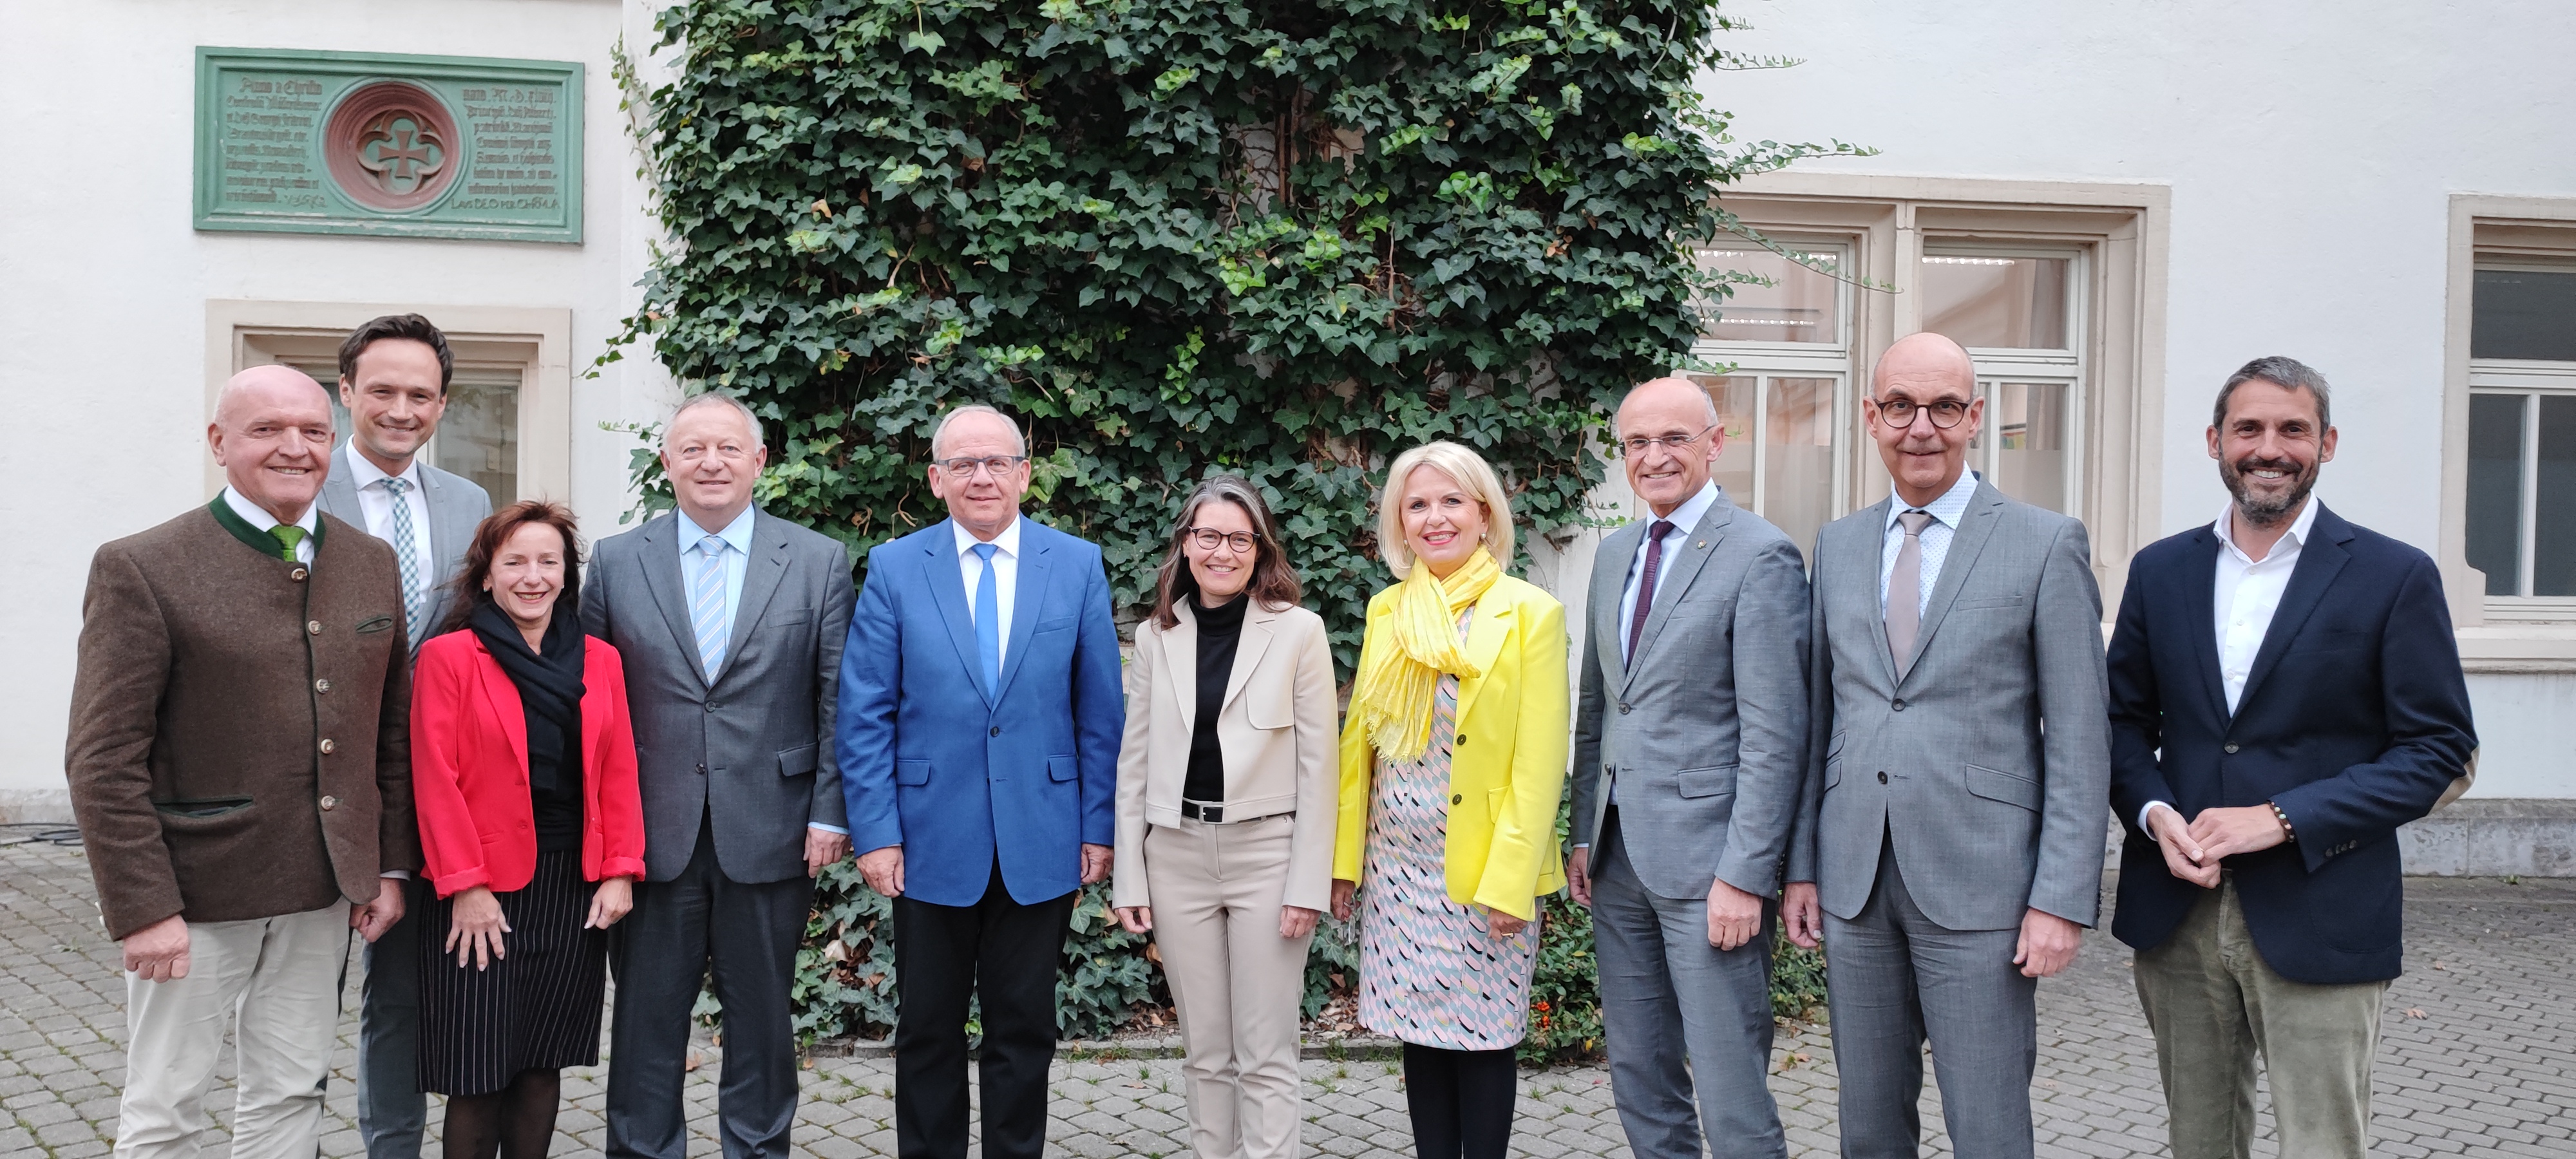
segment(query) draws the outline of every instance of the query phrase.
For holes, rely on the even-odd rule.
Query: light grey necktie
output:
[[[1927,512],[1915,508],[1897,517],[1905,535],[1887,586],[1884,614],[1885,627],[1897,676],[1901,680],[1908,670],[1919,632],[1921,609],[1921,533],[1934,517]]]

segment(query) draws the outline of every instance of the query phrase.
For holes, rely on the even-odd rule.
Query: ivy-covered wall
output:
[[[1036,467],[1029,514],[1101,544],[1122,613],[1145,601],[1181,494],[1210,470],[1241,472],[1265,490],[1348,675],[1367,597],[1390,579],[1378,560],[1369,503],[1384,461],[1410,444],[1441,437],[1476,446],[1505,474],[1525,529],[1545,536],[1587,523],[1586,495],[1605,473],[1593,440],[1625,387],[1679,361],[1729,274],[1699,270],[1689,250],[1730,223],[1714,195],[1733,178],[1838,147],[1739,142],[1694,87],[1706,70],[1741,65],[1718,42],[1730,24],[1714,4],[1673,0],[694,0],[662,15],[679,77],[644,100],[640,118],[668,241],[628,330],[691,388],[736,392],[771,423],[773,462],[760,494],[766,509],[866,548],[944,517],[921,477],[931,424],[953,404],[988,401],[1027,421]],[[883,903],[839,871],[827,879],[803,993],[806,1025],[816,1033],[882,1027],[891,1004],[890,957],[867,932]],[[1136,945],[1102,921],[1096,897],[1082,906],[1064,988],[1068,1032],[1113,1026],[1156,984]]]

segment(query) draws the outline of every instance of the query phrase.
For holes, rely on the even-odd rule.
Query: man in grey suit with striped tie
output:
[[[2029,1090],[2036,1062],[2035,981],[2064,969],[2097,916],[2108,809],[2110,755],[2101,607],[2081,522],[2010,499],[1963,466],[1984,413],[1969,355],[1950,339],[1926,332],[1897,341],[1881,360],[1863,414],[1893,480],[1894,496],[1823,528],[1814,554],[1811,625],[1814,698],[1805,800],[1791,845],[1784,907],[1792,940],[1814,946],[1822,916],[1843,1153],[1847,1159],[1910,1159],[1919,1154],[1922,1051],[1929,1037],[1954,1153],[1979,1159],[2028,1159],[2035,1150]]]
[[[608,1156],[684,1159],[689,1150],[683,1098],[691,1010],[708,973],[724,1012],[717,1136],[726,1159],[765,1159],[787,1155],[799,1087],[789,995],[816,874],[850,852],[840,766],[834,747],[840,661],[855,598],[848,553],[840,542],[757,509],[752,490],[767,456],[756,416],[730,395],[708,393],[684,402],[665,431],[662,457],[678,508],[598,544],[580,600],[584,629],[618,648],[626,675],[646,833],[646,871],[612,957],[617,984],[605,1118]]]
[[[491,497],[473,481],[435,467],[421,455],[443,415],[454,364],[443,332],[419,314],[377,317],[352,332],[340,347],[338,392],[352,422],[346,441],[334,452],[317,504],[326,513],[358,527],[395,548],[411,653],[443,624],[450,603],[446,585],[460,568],[473,534],[492,508]],[[417,919],[433,899],[417,880],[407,887],[404,916],[365,950],[358,1075],[358,1122],[370,1159],[418,1159],[425,1123],[425,1098],[416,1083],[418,1036]]]

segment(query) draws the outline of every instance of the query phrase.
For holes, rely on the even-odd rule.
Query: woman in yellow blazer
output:
[[[1152,931],[1179,1016],[1193,1148],[1201,1159],[1295,1159],[1301,1119],[1298,1067],[1304,965],[1317,921],[1328,904],[1336,822],[1335,681],[1325,624],[1299,603],[1300,587],[1268,511],[1249,483],[1235,475],[1206,479],[1188,499],[1158,580],[1154,611],[1137,629],[1116,795],[1113,912],[1131,933]]]
[[[1500,571],[1513,554],[1513,524],[1505,493],[1491,466],[1463,445],[1434,441],[1397,457],[1380,498],[1379,550],[1399,581],[1370,602],[1359,672],[1342,734],[1334,909],[1360,921],[1360,1021],[1401,1041],[1411,1122],[1422,1159],[1500,1159],[1507,1150],[1515,1093],[1513,1047],[1524,1037],[1538,943],[1537,899],[1564,886],[1554,825],[1569,749],[1568,649],[1562,604],[1542,590]]]

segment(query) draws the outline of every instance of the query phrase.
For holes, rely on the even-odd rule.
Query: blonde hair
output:
[[[1405,483],[1416,468],[1427,466],[1441,473],[1479,502],[1485,510],[1486,527],[1481,541],[1498,566],[1508,572],[1515,550],[1515,528],[1507,496],[1499,477],[1486,460],[1466,446],[1448,441],[1434,441],[1406,450],[1393,461],[1378,499],[1378,537],[1381,557],[1399,580],[1409,576],[1415,557],[1404,533],[1401,505]]]

